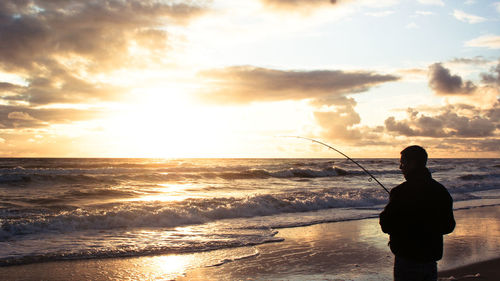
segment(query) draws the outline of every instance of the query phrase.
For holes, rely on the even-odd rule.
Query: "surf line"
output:
[[[362,170],[372,178],[389,194],[391,194],[390,193],[386,187],[375,178],[372,174],[356,161],[351,158],[342,152],[327,144],[317,140],[310,138],[299,136],[279,136],[281,137],[296,138],[308,140],[322,145],[327,147],[333,150],[342,155],[362,169]]]

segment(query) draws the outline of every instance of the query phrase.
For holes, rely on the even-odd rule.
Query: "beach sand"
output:
[[[387,245],[388,236],[380,231],[377,218],[361,220],[329,223],[300,227],[280,229],[278,236],[284,238],[283,242],[274,243],[202,253],[124,258],[117,258],[54,262],[5,267],[0,267],[0,279],[5,280],[168,280],[176,279],[181,280],[392,280],[393,257]],[[453,233],[445,237],[445,252],[443,260],[439,261],[440,277],[446,280],[500,280],[500,206],[484,207],[455,211],[457,226]],[[479,277],[471,277],[479,273]]]
[[[460,267],[453,269],[439,272],[439,276],[441,280],[481,280],[496,281],[500,280],[500,257],[495,259],[489,260],[465,266]]]

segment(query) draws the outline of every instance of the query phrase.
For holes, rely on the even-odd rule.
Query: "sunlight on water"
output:
[[[476,208],[470,215],[466,216],[467,213],[455,212],[455,215],[460,223],[458,223],[453,233],[445,236],[445,240],[444,259],[439,262],[441,269],[448,269],[497,257],[500,252],[500,234],[499,215],[500,217],[499,209],[490,209]]]
[[[167,202],[176,201],[180,201],[184,200],[188,198],[202,198],[203,196],[197,194],[192,192],[187,192],[198,185],[187,183],[180,184],[170,183],[161,183],[155,189],[153,194],[149,194],[130,199],[127,201],[158,201]]]
[[[150,256],[139,258],[125,259],[121,261],[117,260],[115,265],[119,268],[127,267],[128,271],[119,273],[119,279],[125,280],[131,277],[138,278],[142,280],[172,280],[183,275],[190,269],[198,268],[219,266],[227,263],[258,256],[259,252],[254,247],[246,247],[242,248],[226,249],[207,252],[188,254],[167,255],[163,256]]]
[[[151,271],[155,272],[159,275],[164,276],[175,277],[180,275],[185,272],[186,269],[193,266],[194,260],[194,256],[182,255],[173,255],[169,256],[162,256],[151,260],[151,263],[149,267],[152,267]]]

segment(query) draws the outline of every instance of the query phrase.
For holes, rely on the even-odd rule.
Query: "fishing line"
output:
[[[375,178],[372,174],[356,161],[351,158],[342,152],[327,144],[317,140],[310,138],[298,136],[280,136],[283,137],[296,138],[308,140],[322,145],[327,147],[333,150],[347,158],[347,159],[351,161],[359,167],[374,180],[389,194],[391,194],[390,193],[386,187]]]

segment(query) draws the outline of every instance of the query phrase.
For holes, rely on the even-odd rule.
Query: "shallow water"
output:
[[[69,259],[155,255],[169,253],[201,253],[205,251],[282,241],[276,235],[279,228],[376,217],[388,198],[384,190],[353,164],[343,159],[62,159],[0,159],[0,265],[6,265]],[[500,159],[430,159],[429,165],[434,177],[446,186],[454,198],[456,208],[500,204]],[[399,159],[362,159],[358,161],[369,170],[389,189],[403,180],[398,167]]]

